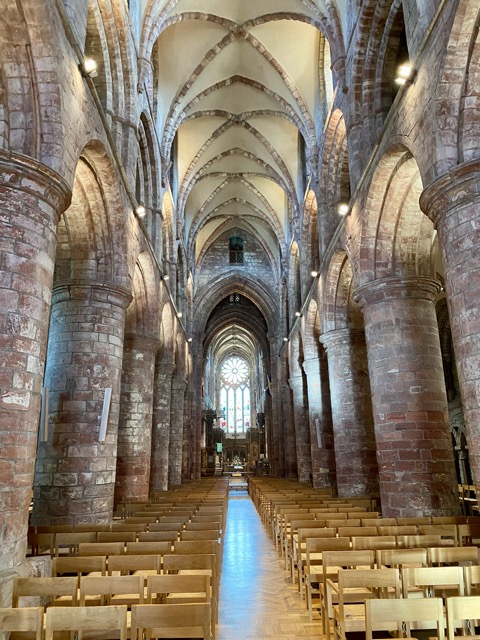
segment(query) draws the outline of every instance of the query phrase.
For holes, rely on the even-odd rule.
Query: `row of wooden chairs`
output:
[[[130,618],[126,605],[108,605],[101,607],[51,607],[44,613],[43,607],[27,607],[18,609],[8,608],[0,608],[0,630],[11,633],[10,638],[16,638],[11,632],[31,632],[35,634],[35,640],[54,640],[57,632],[72,632],[72,637],[82,640],[84,634],[89,633],[89,638],[104,637],[101,632],[114,633],[121,640],[141,640],[146,637],[153,638],[178,637],[199,638],[210,640],[211,634],[211,622],[210,605],[205,603],[193,604],[155,604],[133,605]]]

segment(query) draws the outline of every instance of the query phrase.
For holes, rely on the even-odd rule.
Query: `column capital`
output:
[[[145,352],[150,352],[156,354],[159,350],[161,345],[159,339],[153,336],[145,335],[129,334],[125,334],[124,342],[124,346],[127,348]]]
[[[368,306],[396,299],[422,299],[435,302],[437,295],[441,288],[441,283],[437,280],[433,278],[416,276],[412,277],[398,277],[394,276],[373,281],[365,284],[356,289],[354,293],[354,298],[360,305],[363,309]]]
[[[303,370],[307,376],[319,376],[320,368],[320,361],[318,357],[316,358],[311,358],[303,361],[302,366]]]
[[[299,375],[295,376],[291,376],[288,380],[288,384],[290,388],[290,389],[294,390],[295,387],[300,384],[301,384],[303,388],[303,377],[302,375]]]
[[[70,205],[72,193],[70,187],[60,175],[49,167],[28,156],[9,151],[0,150],[0,188],[19,190],[41,200],[51,207],[56,214],[55,224],[57,224],[63,211]]]
[[[420,206],[422,210],[436,226],[443,215],[456,208],[472,202],[480,197],[480,160],[476,160],[461,164],[439,178],[425,189],[420,197]]]
[[[335,348],[339,346],[349,345],[353,343],[365,343],[365,333],[363,329],[352,329],[347,327],[330,331],[323,334],[319,337],[319,341],[323,344],[327,353]]]
[[[125,287],[113,283],[92,281],[79,279],[74,279],[67,282],[59,282],[54,285],[52,295],[52,303],[62,302],[68,300],[88,300],[111,304],[120,308],[127,309],[132,299],[132,294],[130,290]]]

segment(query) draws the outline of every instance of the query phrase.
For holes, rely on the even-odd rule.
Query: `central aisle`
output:
[[[264,528],[252,502],[248,496],[238,496],[229,497],[226,533],[224,545],[222,574],[220,586],[218,640],[262,640],[269,638],[292,640],[299,638],[318,640],[321,633],[321,627],[318,621],[310,623],[305,605],[301,600],[296,586],[292,585],[272,542]]]

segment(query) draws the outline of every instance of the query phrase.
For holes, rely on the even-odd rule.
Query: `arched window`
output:
[[[240,358],[234,356],[225,360],[221,368],[221,382],[220,399],[222,410],[222,419],[221,426],[228,434],[243,433],[250,428],[250,383],[249,368],[247,362]]]
[[[229,264],[244,264],[243,239],[237,236],[232,236],[229,240]]]

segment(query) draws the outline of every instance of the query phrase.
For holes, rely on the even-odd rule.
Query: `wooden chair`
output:
[[[355,536],[351,538],[351,544],[352,548],[357,550],[364,549],[369,549],[374,550],[379,549],[392,548],[396,547],[396,536],[376,536]]]
[[[400,535],[415,535],[418,533],[417,529],[417,525],[388,525],[384,526],[378,526],[378,535],[393,535],[395,536]]]
[[[361,522],[362,526],[393,526],[397,524],[397,518],[385,518],[377,517],[375,518],[362,518]]]
[[[324,551],[322,554],[322,582],[320,585],[320,606],[323,629],[324,633],[328,634],[329,626],[330,622],[333,618],[333,604],[338,604],[338,588],[333,589],[332,585],[337,585],[338,581],[338,572],[340,568],[345,569],[353,569],[357,568],[370,569],[375,568],[375,554],[373,550],[349,550],[345,551]],[[309,600],[308,605],[310,621],[313,621],[313,602]],[[344,593],[344,601],[348,600],[349,593]],[[359,594],[356,588],[354,598],[358,598]],[[369,592],[367,592],[365,597],[369,597]]]
[[[430,524],[426,525],[417,525],[418,534],[423,535],[440,535],[443,540],[451,541],[452,546],[458,546],[458,530],[456,524]]]
[[[185,530],[180,533],[180,540],[188,541],[203,540],[209,540],[220,541],[220,530],[201,530],[189,531]]]
[[[27,541],[28,547],[32,556],[47,555],[54,556],[55,546],[55,534],[52,532],[37,532],[34,528],[29,528],[27,536]]]
[[[431,597],[443,597],[464,595],[464,575],[463,568],[459,566],[445,566],[441,567],[406,567],[401,570],[403,598],[416,597],[426,598]]]
[[[441,535],[430,534],[426,535],[416,534],[418,535],[404,535],[396,536],[397,546],[403,548],[410,548],[421,547],[426,548],[430,547],[449,546],[451,545],[451,541],[442,539]]]
[[[82,532],[56,533],[55,538],[54,554],[57,558],[60,555],[68,555],[72,556],[77,555],[79,546],[82,543],[94,543],[97,539],[97,532],[89,531]]]
[[[54,605],[75,606],[77,601],[78,577],[17,577],[13,578],[12,593],[12,606],[16,608],[22,605],[21,598],[37,597],[42,598],[42,604],[45,608]]]
[[[71,557],[57,557],[53,559],[52,568],[52,576],[62,576],[66,574],[75,574],[79,577],[82,575],[93,573],[93,574],[106,575],[107,571],[106,556],[79,556]]]
[[[297,533],[292,535],[292,548],[290,554],[290,574],[293,585],[298,576],[298,587],[301,591],[300,582],[303,576],[303,565],[305,560],[306,542],[308,538],[336,538],[336,529],[322,526],[312,526],[315,522],[310,523],[307,521],[298,521],[303,526],[299,526]]]
[[[14,632],[21,632],[24,638],[23,632],[31,632],[32,636],[37,640],[42,640],[43,636],[43,621],[44,611],[42,606],[36,607],[10,608],[0,608],[0,630],[3,632],[11,632],[9,637],[13,640],[17,637]]]
[[[465,584],[465,594],[470,596],[471,595],[480,595],[480,565],[476,564],[477,565],[465,566],[463,567]]]
[[[178,533],[175,531],[150,531],[146,532],[138,532],[138,542],[169,542],[172,544],[178,537]]]
[[[104,542],[102,543],[98,542],[96,543],[80,543],[78,549],[78,556],[101,556],[118,555],[125,552],[125,543],[121,542]]]
[[[404,567],[420,567],[428,565],[428,558],[427,549],[418,547],[410,549],[405,548],[383,549],[376,550],[376,562],[377,568],[387,567],[398,568],[400,569]]]
[[[97,542],[101,543],[110,542],[122,542],[125,544],[128,542],[135,542],[137,539],[137,531],[111,531],[109,532],[97,532]]]
[[[144,600],[144,577],[140,575],[126,575],[122,576],[112,575],[106,576],[84,576],[80,578],[79,602],[81,606],[93,605],[102,606],[115,604],[118,605],[124,605],[141,604]]]
[[[131,640],[139,640],[155,638],[201,638],[205,640],[210,640],[211,634],[211,616],[210,605],[206,603],[194,603],[192,604],[154,604],[136,605],[132,606],[131,627]]]
[[[427,549],[428,553],[429,566],[438,566],[455,564],[465,566],[479,564],[478,548],[474,546],[469,547],[430,547]]]
[[[398,525],[426,525],[431,523],[431,516],[412,516],[410,517],[399,517],[396,519]]]
[[[113,605],[100,607],[86,607],[82,606],[72,607],[50,607],[46,613],[45,640],[54,640],[58,631],[77,631],[77,640],[82,640],[85,632],[89,632],[89,638],[94,638],[96,634],[107,631],[121,640],[128,640],[127,623],[127,607],[120,605]]]
[[[141,541],[143,542],[128,542],[126,545],[126,553],[136,555],[143,555],[154,554],[162,556],[166,554],[171,553],[172,547],[171,543],[169,541],[165,542]]]
[[[468,523],[457,525],[457,529],[458,541],[459,546],[472,546],[480,544],[480,524],[475,524]]]
[[[160,575],[147,577],[147,602],[153,604],[159,604],[166,603],[171,604],[197,602],[211,602],[211,581],[209,575],[185,575],[177,574],[175,575]]]
[[[305,561],[300,564],[301,574],[299,575],[300,591],[302,597],[305,589],[305,598],[310,611],[309,601],[319,593],[320,585],[323,581],[322,560],[324,551],[345,551],[350,550],[350,539],[345,537],[343,538],[307,538],[306,542]]]
[[[475,624],[480,618],[480,596],[464,596],[462,597],[453,597],[447,598],[446,604],[447,618],[447,640],[452,640],[462,636],[479,638],[475,630]],[[458,629],[462,632],[458,635]]]
[[[338,605],[333,605],[333,619],[334,637],[340,640],[346,640],[346,632],[365,632],[365,593],[370,592],[372,598],[389,597],[400,598],[401,592],[399,569],[388,568],[386,569],[356,569],[350,570],[338,569]],[[352,602],[352,595],[357,589],[359,594],[357,602]],[[350,594],[347,601],[346,593]]]
[[[162,567],[161,556],[153,554],[143,555],[134,555],[122,554],[120,555],[113,555],[108,557],[108,575],[127,575],[136,574],[144,576],[152,575],[156,575],[160,573]]]
[[[445,620],[442,599],[438,598],[418,599],[414,600],[401,598],[397,599],[391,598],[387,599],[369,599],[365,601],[365,640],[373,640],[373,632],[385,631],[396,632],[395,638],[410,637],[412,624],[416,626],[420,623],[436,630],[435,636],[439,640],[445,640]],[[391,634],[385,634],[387,638],[391,638]],[[378,632],[375,637],[379,637]]]

